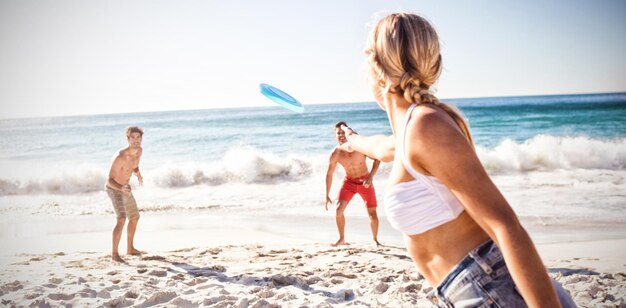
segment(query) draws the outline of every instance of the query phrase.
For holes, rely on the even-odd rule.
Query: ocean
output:
[[[374,102],[313,105],[305,105],[305,113],[297,114],[277,106],[242,108],[0,120],[0,219],[6,221],[15,217],[78,217],[94,215],[113,215],[111,204],[103,188],[113,154],[126,145],[124,127],[134,125],[144,128],[143,155],[140,166],[146,183],[139,188],[135,179],[130,183],[142,212],[211,212],[218,216],[230,213],[288,213],[302,215],[322,215],[328,155],[336,144],[333,128],[336,122],[345,121],[362,135],[390,134],[390,127],[385,113]],[[626,93],[454,99],[443,101],[457,106],[468,120],[481,161],[518,214],[527,221],[547,225],[559,222],[573,224],[582,222],[596,226],[626,226]],[[391,164],[382,164],[375,181],[380,203],[379,214],[384,217],[382,198]],[[346,215],[365,216],[362,201],[356,196]],[[338,192],[343,170],[337,168],[332,193]]]

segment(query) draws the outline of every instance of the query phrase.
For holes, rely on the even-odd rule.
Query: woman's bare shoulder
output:
[[[442,141],[439,139],[448,139],[448,137],[462,137],[462,134],[454,120],[442,109],[430,104],[423,104],[416,107],[411,116],[411,119],[407,125],[407,136],[418,139],[420,141]]]

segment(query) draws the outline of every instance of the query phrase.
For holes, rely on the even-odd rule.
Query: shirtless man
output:
[[[344,180],[338,196],[338,205],[336,211],[336,221],[339,234],[339,240],[332,246],[346,245],[344,234],[345,226],[345,221],[344,212],[347,205],[354,195],[357,193],[362,197],[366,205],[370,221],[371,230],[375,244],[379,246],[380,244],[377,239],[378,227],[379,222],[376,211],[377,202],[374,188],[372,182],[380,163],[379,159],[374,161],[371,172],[369,171],[366,162],[366,156],[358,152],[353,151],[348,147],[347,140],[341,126],[347,124],[343,121],[335,124],[335,134],[339,145],[334,149],[330,155],[328,168],[326,178],[326,198],[325,207],[328,211],[328,205],[334,203],[329,196],[330,189],[332,185],[333,175],[338,162],[344,168],[346,176]]]
[[[117,262],[126,262],[119,256],[118,247],[125,222],[128,217],[129,222],[127,229],[127,254],[132,255],[138,255],[144,253],[135,248],[133,242],[139,216],[136,202],[132,194],[129,182],[132,174],[135,174],[139,182],[139,185],[143,185],[143,178],[139,170],[139,164],[142,153],[141,142],[142,142],[143,130],[135,126],[126,128],[126,134],[128,142],[128,146],[117,153],[112,163],[108,179],[105,186],[106,191],[112,202],[117,218],[117,223],[112,234],[113,241],[112,250],[112,259]]]

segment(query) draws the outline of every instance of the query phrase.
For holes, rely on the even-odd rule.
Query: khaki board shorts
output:
[[[125,218],[131,218],[138,217],[139,214],[136,202],[131,191],[130,195],[125,195],[123,192],[106,187],[106,191],[112,202],[114,210],[118,219]]]

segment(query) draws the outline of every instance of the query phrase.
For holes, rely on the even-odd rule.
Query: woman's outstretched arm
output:
[[[353,132],[349,127],[341,125],[341,129],[344,131],[350,147],[354,150],[363,154],[373,159],[379,160],[383,162],[388,162],[393,161],[395,149],[395,140],[394,136],[377,135],[371,136],[362,136]]]

